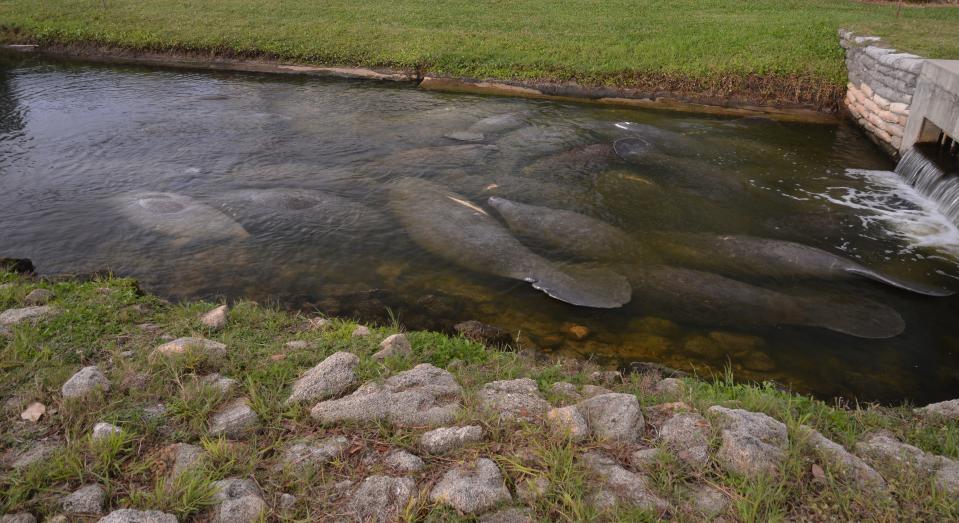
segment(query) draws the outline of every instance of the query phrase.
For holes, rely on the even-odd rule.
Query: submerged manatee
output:
[[[860,298],[844,299],[815,296],[795,296],[759,287],[711,273],[666,266],[650,266],[642,267],[633,265],[625,269],[639,301],[658,313],[689,322],[731,326],[754,325],[760,326],[777,325],[790,325],[819,327],[862,338],[877,339],[893,337],[901,333],[905,327],[902,317],[893,309],[882,304]]]
[[[175,238],[181,241],[206,240],[218,240],[244,238],[250,235],[240,224],[216,209],[187,196],[178,194],[158,192],[138,192],[125,194],[117,197],[116,201],[122,214],[139,227],[161,233]]]
[[[413,240],[429,252],[468,269],[533,283],[533,287],[557,299],[576,305],[604,308],[619,307],[630,301],[631,290],[625,278],[608,270],[558,265],[530,251],[482,209],[465,198],[429,181],[413,178],[403,178],[392,183],[390,189],[390,206]]]
[[[820,249],[793,242],[739,235],[720,235],[689,233],[652,233],[644,237],[644,241],[671,262],[700,269],[733,275],[752,276],[833,279],[860,276],[901,289],[930,296],[948,296],[954,293],[945,289],[897,279],[880,273],[853,261]]]
[[[226,213],[254,232],[276,232],[287,233],[292,230],[311,236],[339,233],[365,233],[384,228],[388,222],[381,213],[361,204],[339,196],[322,191],[288,188],[235,190],[223,196],[220,206]]]
[[[546,175],[552,177],[558,174],[571,173],[588,175],[600,170],[606,169],[615,158],[612,145],[602,143],[582,146],[541,158],[526,166],[521,173],[528,175]]]

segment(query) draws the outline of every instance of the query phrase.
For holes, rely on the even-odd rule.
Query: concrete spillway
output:
[[[902,142],[899,152],[904,153],[917,143],[936,142],[954,142],[959,139],[959,60],[925,60],[918,80]]]

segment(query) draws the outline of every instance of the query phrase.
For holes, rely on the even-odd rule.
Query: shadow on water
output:
[[[0,254],[32,258],[43,274],[108,269],[140,279],[145,289],[173,298],[247,298],[301,310],[386,322],[396,317],[409,328],[450,331],[456,322],[473,319],[502,326],[548,355],[583,358],[626,367],[633,361],[651,361],[708,375],[730,366],[741,379],[774,380],[822,397],[843,396],[865,400],[922,402],[952,397],[959,383],[959,298],[920,296],[856,277],[812,277],[763,269],[756,247],[725,259],[711,246],[678,256],[654,242],[697,234],[748,236],[800,242],[908,282],[959,288],[959,236],[890,175],[893,165],[851,126],[775,122],[760,118],[728,118],[442,93],[362,82],[65,64],[19,59],[0,63]],[[486,201],[494,196],[534,206],[572,211],[622,230],[623,243],[640,245],[614,260],[595,260],[606,244],[561,229],[555,238],[516,235],[524,244],[500,255],[506,269],[471,265],[489,234],[470,225],[430,229],[450,214],[427,200],[399,213],[393,188],[401,177],[429,180],[463,205],[502,233],[508,225]],[[665,272],[657,295],[643,279],[628,305],[612,309],[577,307],[552,299],[520,280],[531,255],[560,272],[617,265],[645,271],[664,263],[709,271],[695,288],[682,288],[683,272]],[[902,333],[883,339],[856,337],[809,324],[862,321],[863,303],[879,304],[902,317]],[[830,304],[810,320],[810,304]],[[409,223],[421,224],[425,231],[411,236]]]

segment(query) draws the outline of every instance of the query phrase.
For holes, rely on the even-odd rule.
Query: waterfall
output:
[[[915,188],[920,194],[934,203],[944,215],[959,226],[959,177],[954,173],[950,173],[928,157],[920,150],[916,148],[910,148],[902,157],[895,170],[907,183]]]

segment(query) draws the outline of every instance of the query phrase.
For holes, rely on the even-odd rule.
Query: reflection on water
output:
[[[767,250],[754,244],[722,259],[713,241],[685,243],[679,256],[663,247],[677,239],[738,235],[796,242],[843,256],[885,276],[930,287],[959,286],[954,230],[916,195],[883,174],[893,166],[851,126],[781,123],[759,118],[727,118],[418,91],[414,88],[355,82],[81,66],[29,61],[0,67],[0,255],[30,257],[44,274],[108,269],[140,279],[146,289],[171,297],[243,297],[377,322],[396,314],[409,328],[447,329],[459,320],[474,319],[506,327],[549,354],[594,358],[613,365],[648,360],[709,375],[729,365],[740,378],[776,380],[822,396],[841,395],[888,401],[909,398],[919,402],[951,397],[959,384],[959,330],[954,326],[959,300],[908,293],[864,278],[801,277],[757,262]],[[505,221],[487,201],[494,196],[516,203],[575,212],[618,229],[623,234],[619,260],[594,260],[608,243],[597,233],[569,230],[520,236],[521,248],[504,240],[485,244],[504,264],[479,263],[483,241],[507,231]],[[611,283],[604,270],[630,273],[633,301],[617,309],[577,307],[554,300],[522,281],[531,264],[576,275],[604,275],[573,295],[578,299]],[[420,178],[467,207],[462,222],[453,222],[449,209],[422,198],[401,198],[395,189],[400,178]],[[905,331],[888,339],[866,339],[835,331],[876,334],[879,327],[900,331],[887,314],[901,316]],[[468,212],[487,214],[486,228],[475,226]]]

